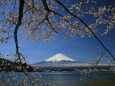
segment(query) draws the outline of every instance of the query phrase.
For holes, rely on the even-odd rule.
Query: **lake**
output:
[[[31,85],[38,86],[79,86],[79,83],[82,83],[88,80],[93,80],[91,79],[99,78],[106,79],[106,77],[110,74],[114,74],[114,73],[110,71],[107,71],[103,72],[90,72],[92,73],[86,72],[38,72],[40,73],[36,72],[30,72],[25,74],[22,72],[18,72],[10,73],[12,72],[5,73],[1,72],[0,74],[2,77],[0,81],[0,86],[2,86],[2,84],[6,86],[33,86]],[[8,78],[9,77],[11,78]]]

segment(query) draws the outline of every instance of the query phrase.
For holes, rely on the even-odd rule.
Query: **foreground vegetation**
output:
[[[101,78],[92,80],[85,81],[85,82],[79,85],[80,86],[115,86],[115,73],[114,75],[112,74],[110,75],[105,79]]]

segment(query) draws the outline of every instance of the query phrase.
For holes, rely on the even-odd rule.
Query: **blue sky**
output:
[[[27,57],[28,64],[29,63],[34,63],[45,60],[46,59],[53,56],[54,55],[58,53],[61,53],[75,60],[87,62],[93,62],[91,61],[95,58],[92,57],[94,57],[98,58],[101,54],[103,51],[103,50],[99,43],[93,38],[88,37],[86,36],[83,38],[77,37],[73,39],[69,38],[65,40],[64,39],[64,38],[66,34],[63,32],[59,32],[61,33],[56,34],[56,39],[52,40],[50,40],[47,42],[41,41],[33,42],[32,40],[28,40],[28,41],[24,43],[22,42],[24,38],[22,37],[24,36],[19,35],[19,37],[20,41],[19,39],[20,52],[24,54],[23,55]],[[115,37],[114,39],[115,35],[115,30],[111,30],[110,33],[103,37],[100,37],[100,38],[109,50],[115,55]],[[8,43],[7,45],[3,46],[1,46],[1,51],[5,57],[11,59],[11,57],[7,57],[6,54],[16,53],[15,52],[15,46],[14,41],[12,38]]]
[[[66,36],[65,32],[58,32],[60,33],[56,34],[55,33],[56,39],[52,40],[47,41],[49,42],[45,42],[41,40],[40,40],[36,42],[33,42],[31,39],[24,43],[23,42],[24,37],[20,32],[18,35],[20,50],[21,53],[26,57],[27,57],[27,62],[31,64],[31,63],[35,63],[41,61],[42,61],[58,53],[61,53],[75,60],[87,62],[93,62],[91,61],[95,58],[93,57],[98,58],[100,56],[103,51],[103,49],[98,42],[93,38],[91,38],[87,36],[83,37],[85,38],[80,38],[79,36],[73,39],[71,38],[67,38],[69,39],[64,40],[65,35]],[[113,54],[115,57],[115,29],[113,29],[106,35],[102,37],[98,37]],[[9,40],[8,44],[4,46],[1,45],[0,48],[2,50],[0,50],[5,58],[11,59],[11,56],[6,56],[7,54],[11,54],[15,53],[15,45],[13,37],[11,40]],[[91,17],[85,17],[83,20],[89,24],[93,22],[94,22],[95,19],[90,16]],[[101,26],[100,29],[103,29],[104,27],[105,26]]]

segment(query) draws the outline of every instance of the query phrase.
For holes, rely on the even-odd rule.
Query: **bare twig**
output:
[[[32,85],[33,86],[34,86],[34,84],[31,79],[28,73],[24,72],[24,73],[30,81]]]
[[[96,64],[95,62],[96,65],[100,62],[106,51],[104,49],[104,51],[99,58],[97,62],[96,60]]]

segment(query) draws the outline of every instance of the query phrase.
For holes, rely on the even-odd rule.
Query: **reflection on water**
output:
[[[45,80],[45,81],[50,83],[50,86],[76,86],[77,84],[80,80],[80,78],[81,74],[78,72],[49,72],[47,73],[42,73],[40,74],[44,77],[41,79]]]
[[[81,82],[82,82],[86,81],[81,79],[84,79],[85,76],[85,79],[89,80],[90,79],[98,78],[102,78],[106,76],[106,75],[110,73],[111,72],[98,72],[100,73],[96,72],[93,72],[89,74],[90,73],[85,73],[85,75],[83,75],[79,72],[46,72],[48,73],[42,72],[43,73],[39,73],[44,77],[41,79],[45,80],[45,81],[50,83],[50,86],[79,86],[77,85]]]
[[[96,78],[103,78],[103,79],[109,74],[113,72],[98,72],[86,73],[86,72],[81,74],[81,72],[39,72],[41,73],[35,72],[31,72],[27,73],[28,75],[28,76],[27,75],[25,76],[26,75],[22,72],[13,72],[15,73],[8,72],[7,74],[3,75],[5,74],[2,72],[0,74],[1,76],[5,75],[4,76],[3,78],[2,76],[0,82],[0,86],[2,86],[1,84],[5,84],[3,86],[33,86],[31,85],[38,86],[78,86],[78,84],[85,81],[88,80]],[[11,78],[9,79],[11,80],[9,84],[5,83],[9,80],[8,78],[8,74]],[[29,75],[30,79],[28,79],[28,78]],[[82,80],[85,79],[86,79],[86,80]]]

